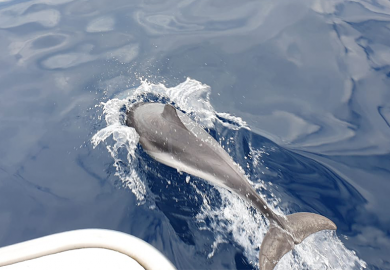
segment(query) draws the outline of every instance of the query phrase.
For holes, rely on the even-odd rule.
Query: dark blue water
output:
[[[232,194],[151,160],[138,144],[135,132],[123,125],[123,112],[131,103],[141,100],[151,100],[174,104],[200,124],[219,141],[242,168],[253,185],[275,210],[286,214],[301,211],[318,213],[332,219],[338,227],[337,233],[324,232],[307,239],[281,261],[278,269],[390,269],[390,211],[389,207],[390,177],[390,7],[389,1],[287,1],[102,1],[62,0],[0,1],[0,247],[61,231],[83,228],[108,228],[132,234],[149,242],[169,258],[178,269],[256,269],[258,250],[267,227],[264,219]]]

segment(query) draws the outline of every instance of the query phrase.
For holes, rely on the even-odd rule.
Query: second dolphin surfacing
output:
[[[183,113],[176,110],[172,105],[157,103],[137,103],[131,107],[127,114],[126,124],[135,129],[139,136],[139,141],[146,153],[156,160],[166,165],[204,179],[215,185],[225,188],[235,193],[255,207],[259,211],[269,219],[270,227],[261,245],[259,257],[259,265],[261,270],[272,270],[281,258],[309,235],[322,230],[336,230],[336,226],[331,220],[318,214],[301,212],[285,216],[281,216],[272,211],[251,186],[239,168],[221,146],[210,135]]]

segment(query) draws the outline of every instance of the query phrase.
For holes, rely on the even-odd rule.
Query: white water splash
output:
[[[258,259],[260,246],[268,229],[269,224],[261,215],[256,212],[245,202],[237,196],[223,189],[218,189],[222,200],[222,204],[214,208],[208,204],[207,194],[202,194],[204,200],[201,211],[196,218],[201,225],[206,218],[210,220],[208,226],[204,225],[201,229],[206,229],[212,231],[216,236],[209,256],[212,257],[217,250],[219,243],[225,243],[232,236],[235,242],[244,248],[244,254],[253,266],[258,267]],[[343,270],[362,269],[366,268],[366,264],[363,260],[359,259],[353,251],[347,249],[333,231],[322,231],[312,235],[307,238],[300,244],[295,247],[293,251],[286,254],[279,262],[275,268],[275,270],[291,269],[296,270],[312,269]],[[268,205],[276,212],[282,213],[281,209],[275,206],[280,200],[277,198],[273,197],[267,200]]]
[[[254,211],[249,204],[237,196],[222,188],[218,188],[222,200],[222,204],[214,208],[209,203],[208,195],[198,190],[196,191],[202,195],[203,199],[202,210],[197,216],[197,220],[201,225],[206,218],[211,220],[208,226],[204,226],[203,229],[207,229],[213,232],[216,236],[212,249],[211,256],[215,253],[219,243],[225,243],[231,234],[235,242],[244,248],[244,254],[252,265],[258,267],[258,259],[260,246],[269,227],[268,221],[260,214]],[[356,256],[355,252],[347,249],[339,239],[334,231],[321,231],[310,236],[283,257],[276,266],[275,270],[291,269],[295,270],[312,269],[343,270],[362,269],[366,268],[366,263]],[[256,183],[249,181],[254,188],[259,192],[260,190],[268,192],[262,192],[269,194],[269,198],[264,198],[271,209],[279,215],[285,215],[290,214],[288,208],[284,209],[280,208],[281,202],[280,198],[276,197],[272,191],[268,190],[264,182]],[[268,155],[264,149],[254,149],[250,145],[252,166],[258,167],[262,162],[264,154]]]
[[[210,87],[195,80],[187,78],[186,81],[174,87],[170,88],[165,87],[163,84],[150,84],[146,81],[142,82],[141,86],[136,89],[133,94],[133,98],[145,93],[150,93],[167,97],[179,107],[185,110],[187,114],[192,114],[195,121],[204,126],[209,128],[214,127],[214,122],[216,118],[216,113],[211,105],[209,96],[211,91]]]
[[[236,130],[237,130],[241,128],[245,128],[249,130],[250,130],[249,126],[247,124],[244,120],[239,117],[234,116],[227,113],[216,113],[217,116],[223,120],[227,120],[229,122],[226,122],[222,121],[221,123],[225,126],[231,129]],[[235,124],[230,124],[230,123],[234,123]]]
[[[135,150],[137,146],[139,138],[138,134],[136,133],[134,129],[129,128],[121,123],[121,119],[124,113],[119,110],[128,103],[126,100],[112,99],[105,103],[101,103],[107,125],[106,127],[96,133],[91,140],[94,147],[106,140],[106,139],[112,135],[115,142],[113,146],[107,145],[107,149],[114,160],[114,166],[117,170],[115,175],[119,177],[124,185],[128,187],[136,196],[139,201],[143,202],[145,196],[146,190],[145,186],[137,170],[137,159],[135,156]],[[127,152],[127,166],[122,161],[118,154],[120,148],[126,148]]]
[[[122,99],[114,99],[102,104],[107,127],[93,135],[92,142],[94,146],[106,141],[111,135],[115,143],[111,146],[107,145],[108,150],[113,158],[116,169],[116,174],[128,188],[130,188],[140,202],[144,200],[147,190],[141,179],[142,173],[139,169],[137,158],[135,152],[138,142],[138,136],[134,129],[128,127],[123,124],[124,114],[121,110],[124,106],[129,107],[131,100],[140,101],[147,94],[153,94],[159,102],[166,97],[183,110],[197,122],[205,127],[213,128],[216,121],[230,129],[248,128],[245,122],[240,118],[224,113],[216,113],[209,101],[210,87],[195,80],[189,78],[184,82],[170,89],[162,84],[151,84],[144,80],[138,88],[125,90],[126,96],[122,95]],[[194,183],[187,181],[202,195],[203,201],[201,211],[196,217],[199,223],[203,225],[202,229],[212,231],[216,238],[212,246],[212,250],[209,254],[210,259],[217,252],[219,244],[228,242],[232,235],[234,241],[244,249],[244,254],[253,266],[258,267],[258,254],[260,245],[268,228],[267,221],[244,201],[228,191],[218,188],[221,197],[222,203],[216,207],[212,207],[209,202],[211,198],[199,191]],[[275,269],[362,269],[366,267],[365,262],[359,259],[354,252],[346,249],[335,233],[326,231],[317,233],[307,238],[292,251],[284,256]],[[274,212],[288,214],[288,209],[280,209],[280,200],[272,192],[266,200]],[[252,149],[252,166],[261,162],[262,149]],[[119,156],[120,148],[127,148],[127,161],[123,163]],[[256,190],[265,189],[264,182],[256,184],[251,183]],[[211,222],[203,223],[206,219]]]

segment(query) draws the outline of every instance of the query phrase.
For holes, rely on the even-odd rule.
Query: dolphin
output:
[[[126,120],[126,125],[135,129],[139,136],[139,142],[146,153],[156,160],[166,165],[208,181],[214,185],[225,188],[238,195],[253,206],[269,220],[270,227],[261,244],[259,255],[259,265],[261,270],[272,270],[283,256],[310,235],[321,230],[337,230],[336,225],[326,217],[316,214],[303,212],[282,216],[275,213],[251,186],[240,168],[214,138],[182,112],[175,109],[172,105],[157,103],[137,103],[128,108]]]

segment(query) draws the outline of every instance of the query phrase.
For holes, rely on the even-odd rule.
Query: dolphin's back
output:
[[[282,226],[279,216],[266,206],[266,202],[261,198],[251,186],[243,173],[238,166],[216,140],[191,119],[181,112],[177,113],[176,109],[170,105],[165,105],[157,103],[151,103],[135,107],[135,109],[129,112],[129,118],[140,137],[139,141],[145,151],[152,157],[158,161],[166,165],[177,169],[206,180],[215,185],[228,189],[251,203],[270,220]]]
[[[232,159],[212,137],[189,118],[181,112],[177,113],[176,109],[169,105],[157,104],[152,104],[154,103],[136,107],[128,112],[128,120],[140,136],[140,142],[146,152],[155,159],[162,163],[193,175],[207,180],[215,184],[229,189],[233,191],[236,187],[234,183],[239,184],[239,188],[243,189],[247,184],[245,180],[243,181],[237,165],[233,163]]]

